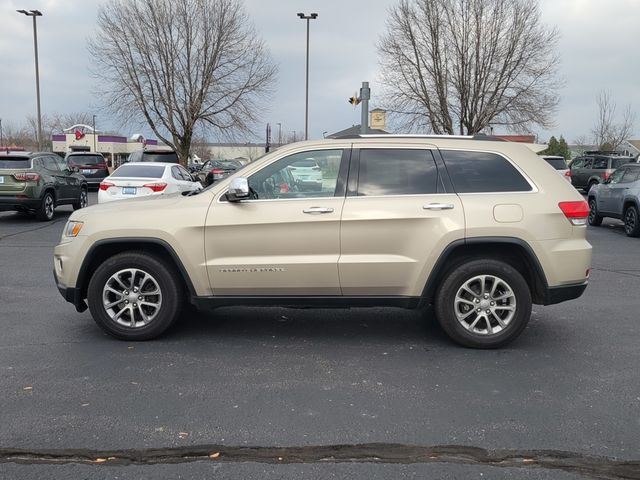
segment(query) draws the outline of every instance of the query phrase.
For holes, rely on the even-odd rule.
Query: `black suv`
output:
[[[66,204],[71,204],[75,211],[88,205],[87,184],[85,178],[74,170],[69,168],[63,159],[54,153],[46,152],[33,153],[23,152],[14,153],[0,153],[0,211],[13,210],[29,213],[35,213],[39,219],[47,221],[53,219],[55,206]]]
[[[604,183],[616,169],[625,164],[634,163],[635,159],[617,152],[607,151],[587,151],[582,155],[573,160],[570,167],[572,185],[576,188],[582,189],[588,192],[593,185]]]
[[[71,152],[66,155],[65,160],[70,170],[77,169],[86,179],[88,185],[93,186],[97,188],[103,179],[109,175],[109,173],[106,162],[102,154],[98,153],[80,152]]]

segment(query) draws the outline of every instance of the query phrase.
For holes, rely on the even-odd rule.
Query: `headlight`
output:
[[[83,226],[83,222],[73,221],[69,221],[66,226],[64,232],[64,236],[67,237],[76,237],[80,232]]]

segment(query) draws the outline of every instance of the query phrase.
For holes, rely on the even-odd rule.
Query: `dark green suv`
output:
[[[87,184],[86,179],[74,170],[69,169],[63,159],[52,153],[43,152],[39,153],[14,152],[12,153],[0,153],[0,211],[13,210],[35,214],[39,220],[48,221],[53,218],[55,207],[59,205],[71,204],[75,211],[88,205]]]

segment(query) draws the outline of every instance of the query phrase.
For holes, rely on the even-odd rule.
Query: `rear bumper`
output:
[[[80,289],[72,287],[68,287],[62,284],[58,279],[56,272],[54,267],[53,273],[54,279],[58,290],[63,298],[68,302],[73,304],[78,312],[84,312],[88,308],[86,303],[82,296]]]
[[[0,195],[0,211],[15,210],[26,209],[33,210],[39,208],[41,203],[41,199],[29,197],[12,195]]]
[[[575,299],[580,297],[586,289],[588,282],[583,282],[585,283],[566,285],[546,288],[544,305],[548,305],[557,304],[566,301]]]

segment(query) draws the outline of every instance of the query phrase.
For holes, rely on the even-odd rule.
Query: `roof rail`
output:
[[[632,155],[627,155],[623,152],[617,151],[606,151],[595,150],[591,151],[585,151],[584,154],[587,155],[595,155],[599,154],[600,155],[621,156],[630,156]]]
[[[505,142],[503,141],[507,141],[499,137],[484,134],[464,135],[421,134],[420,134],[359,134],[355,135],[346,135],[333,138],[338,139],[346,139],[369,138],[423,138],[427,139],[432,138],[436,138],[456,140],[472,140],[495,141]]]

